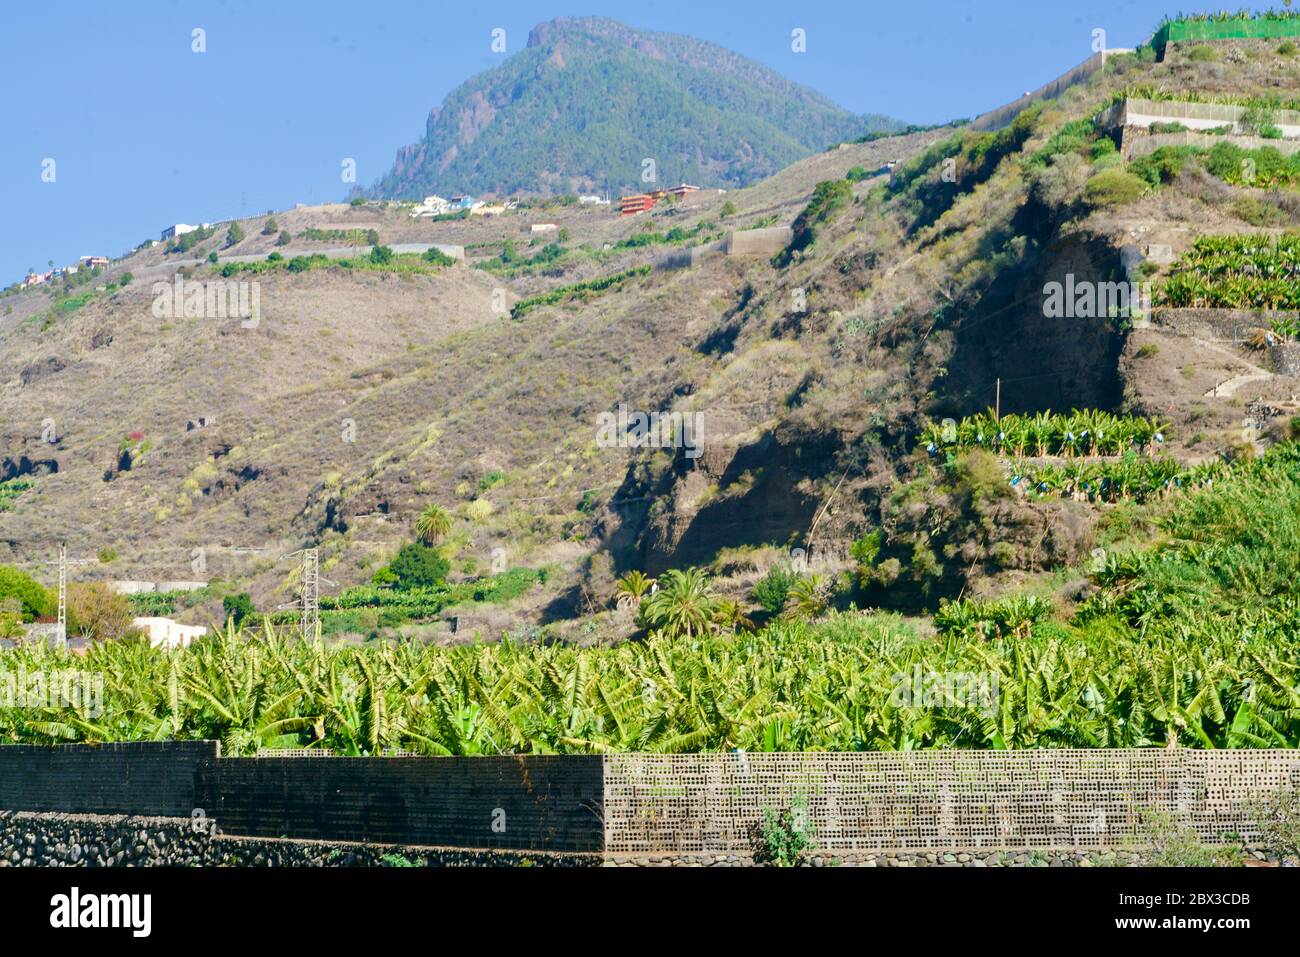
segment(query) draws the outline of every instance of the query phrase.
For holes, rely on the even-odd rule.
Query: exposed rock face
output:
[[[605,510],[600,529],[620,572],[634,567],[654,576],[670,568],[710,562],[721,547],[765,544],[795,540],[808,529],[821,502],[800,487],[810,475],[822,475],[833,468],[838,445],[837,436],[826,433],[791,434],[779,437],[766,433],[751,441],[707,440],[707,435],[693,458],[688,449],[677,449],[661,473],[651,476],[635,465],[613,499],[629,504]]]
[[[57,459],[51,458],[30,459],[26,454],[15,457],[6,457],[0,461],[0,481],[26,476],[35,476],[45,474],[53,474],[59,472],[59,465]]]
[[[67,362],[56,356],[48,356],[23,368],[20,373],[20,380],[24,386],[28,386],[61,371],[67,367]]]
[[[1044,315],[1045,285],[1073,275],[1076,282],[1124,282],[1117,248],[1105,241],[1074,236],[1047,248],[1032,269],[1017,282],[1005,284],[1005,295],[988,295],[979,312],[957,327],[948,391],[955,397],[964,397],[959,411],[992,406],[996,397],[995,380],[1004,369],[1024,370],[1022,375],[1002,378],[1001,412],[1023,412],[1047,409],[1115,408],[1122,393],[1117,371],[1123,338],[1106,318]]]

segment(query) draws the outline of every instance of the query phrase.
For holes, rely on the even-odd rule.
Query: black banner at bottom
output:
[[[96,939],[116,945],[241,942],[339,945],[383,941],[436,928],[446,933],[537,934],[553,920],[557,941],[570,931],[607,930],[628,945],[630,920],[689,922],[694,941],[714,935],[728,943],[769,938],[776,922],[789,931],[810,917],[837,919],[868,932],[924,928],[922,936],[1014,923],[1017,934],[1042,928],[1057,940],[1083,935],[1200,937],[1228,947],[1261,932],[1269,938],[1294,932],[1300,868],[1256,867],[1221,869],[1091,868],[673,868],[304,868],[298,869],[0,868],[0,922],[10,943],[37,937]]]

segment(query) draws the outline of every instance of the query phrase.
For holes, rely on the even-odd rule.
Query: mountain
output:
[[[372,198],[419,198],[428,194],[546,194],[642,188],[643,161],[653,158],[657,182],[669,185],[684,181],[704,186],[735,187],[755,182],[820,149],[873,132],[901,128],[900,122],[881,115],[859,116],[757,63],[715,45],[679,35],[638,30],[603,18],[564,18],[535,26],[523,51],[461,85],[430,113],[424,140],[399,150],[394,167],[366,193]]]

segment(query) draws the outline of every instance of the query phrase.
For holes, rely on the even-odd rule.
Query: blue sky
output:
[[[134,0],[118,3],[26,2],[7,6],[0,34],[0,85],[7,93],[8,112],[0,142],[0,285],[84,254],[119,255],[170,223],[210,221],[343,197],[340,162],[354,157],[359,182],[370,183],[390,166],[397,148],[422,137],[428,111],[461,81],[502,61],[490,48],[492,29],[505,29],[508,54],[523,48],[532,25],[559,16],[599,14],[643,28],[684,33],[729,47],[823,93],[853,111],[888,113],[913,122],[939,122],[977,114],[1033,88],[1089,55],[1092,29],[1104,28],[1110,46],[1132,46],[1147,37],[1169,5],[1155,0],[1016,0],[943,0],[911,3],[654,0],[579,5],[551,1],[466,3],[306,0]],[[795,27],[806,30],[807,53],[791,52],[790,34]],[[193,29],[206,31],[206,53],[191,52]],[[55,182],[42,182],[45,159],[54,159]]]

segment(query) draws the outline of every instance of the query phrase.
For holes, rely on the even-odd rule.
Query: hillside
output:
[[[750,184],[830,144],[903,125],[885,116],[855,116],[822,96],[721,47],[684,36],[637,30],[605,18],[566,18],[544,23],[531,30],[526,49],[457,88],[429,116],[424,139],[399,151],[394,168],[364,193],[369,197],[418,199],[428,194],[556,194],[644,189],[643,160],[653,159],[659,186],[688,182],[701,186],[732,187]]]
[[[1300,86],[1300,61],[1267,44],[1240,44],[1222,57],[1116,55],[1102,73],[992,133],[943,129],[836,147],[807,157],[746,188],[700,192],[635,217],[565,202],[526,202],[500,216],[418,221],[399,202],[304,208],[275,216],[291,241],[281,248],[261,217],[243,222],[245,238],[225,249],[223,228],[183,253],[150,247],[110,267],[103,287],[52,300],[45,290],[6,295],[0,322],[0,479],[31,483],[0,502],[0,560],[40,574],[61,540],[78,557],[109,556],[79,573],[89,578],[210,579],[218,583],[182,614],[204,622],[219,615],[221,592],[246,588],[267,612],[296,597],[291,550],[318,545],[329,599],[362,585],[414,535],[417,515],[431,503],[447,508],[451,524],[439,545],[456,584],[486,579],[500,569],[549,569],[540,584],[506,600],[460,602],[458,639],[534,629],[582,642],[625,638],[639,627],[615,597],[620,576],[700,566],[742,615],[767,616],[754,586],[800,553],[814,564],[826,602],[933,614],[945,600],[1027,589],[1068,611],[1094,587],[1080,570],[1095,549],[1128,548],[1148,537],[1181,487],[1212,479],[1286,435],[1300,380],[1257,347],[1154,316],[1049,316],[1043,302],[1051,281],[1117,282],[1134,247],[1144,277],[1161,286],[1200,262],[1198,236],[1277,236],[1300,225],[1294,178],[1239,183],[1210,150],[1140,156],[1123,152],[1150,132],[1109,129],[1095,120],[1128,94],[1253,100]],[[183,268],[193,281],[258,280],[262,323],[153,317],[148,284]],[[702,414],[704,443],[696,450],[611,447],[599,440],[598,415],[620,408]],[[373,228],[383,242],[463,245],[467,261],[437,265],[412,252],[374,263],[361,239],[354,261],[296,259]],[[333,627],[346,634],[408,633],[452,641],[441,605],[413,626],[341,606]],[[782,256],[705,252],[762,227],[792,227],[796,240]],[[983,412],[1001,396],[999,431],[1044,436],[1018,445],[968,418],[949,441],[927,430]],[[1096,450],[1066,437],[1097,428],[1137,435],[1154,420],[1161,435]],[[286,260],[241,272],[227,257],[282,251]],[[1243,418],[1263,416],[1257,439],[1242,440]],[[691,249],[700,254],[693,268],[665,268]]]

